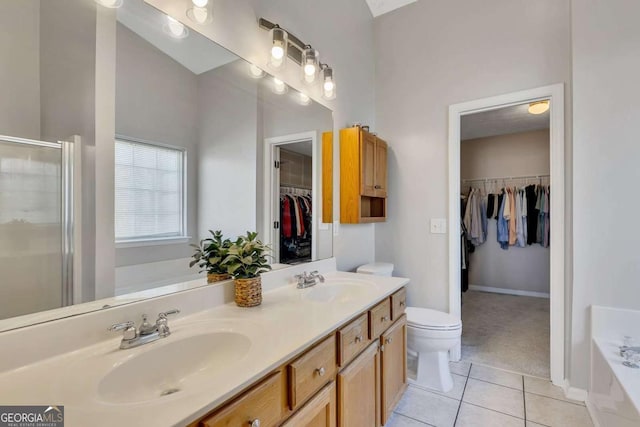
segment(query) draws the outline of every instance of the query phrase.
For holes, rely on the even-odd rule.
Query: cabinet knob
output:
[[[381,321],[384,322],[389,321],[389,317],[387,316],[385,316],[381,318]]]
[[[405,305],[405,301],[400,301],[399,305],[402,307],[406,306]]]
[[[363,338],[363,336],[361,335],[359,335],[355,337],[355,342],[357,343],[362,342]]]
[[[386,339],[386,343],[389,344],[393,341],[393,338],[392,337],[389,337]]]
[[[317,368],[315,371],[319,376],[323,376],[325,373],[325,368],[323,367],[319,367],[321,368]]]
[[[374,189],[380,189],[383,188],[379,185],[374,185]]]
[[[254,419],[256,420],[249,421],[248,424],[252,427],[260,427],[261,425],[261,423],[259,419]]]

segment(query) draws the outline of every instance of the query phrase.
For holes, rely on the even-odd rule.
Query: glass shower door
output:
[[[72,284],[68,269],[71,261],[72,249],[70,245],[69,220],[72,216],[69,208],[71,167],[66,143],[52,143],[0,136],[0,319],[56,308],[71,304]]]

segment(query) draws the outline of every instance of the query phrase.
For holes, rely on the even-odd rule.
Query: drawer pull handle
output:
[[[380,319],[382,320],[380,321],[385,322],[389,320],[389,317],[387,316],[385,316]]]
[[[363,338],[363,336],[361,335],[359,335],[355,337],[355,342],[358,343],[362,342]]]
[[[405,305],[405,301],[400,301],[399,305],[402,307],[406,306]]]
[[[317,368],[315,371],[319,376],[323,376],[325,373],[325,368],[323,367],[319,367],[321,368]]]
[[[380,189],[383,187],[379,185],[374,185],[374,189]]]
[[[261,423],[259,419],[254,419],[256,420],[250,421],[247,423],[252,427],[260,427],[261,425]]]
[[[393,338],[392,337],[389,337],[386,339],[386,343],[389,344],[393,341]]]

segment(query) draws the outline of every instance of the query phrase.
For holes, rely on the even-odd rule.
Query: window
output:
[[[185,174],[185,154],[184,150],[145,143],[123,140],[116,140],[115,145],[115,237],[117,242],[137,240],[149,240],[185,236],[185,194],[184,190]]]

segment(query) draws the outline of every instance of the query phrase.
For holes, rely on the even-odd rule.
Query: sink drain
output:
[[[178,392],[181,390],[178,388],[171,388],[166,390],[165,390],[160,393],[161,396],[165,396],[173,394]]]

